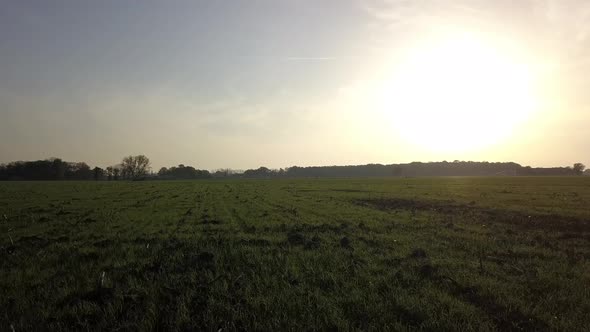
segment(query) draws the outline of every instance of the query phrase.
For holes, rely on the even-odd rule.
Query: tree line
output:
[[[240,171],[229,169],[220,169],[212,173],[207,170],[202,170],[189,166],[181,165],[161,168],[157,173],[152,173],[150,159],[144,155],[125,156],[120,163],[103,169],[99,167],[92,168],[84,162],[67,162],[57,158],[34,161],[18,161],[0,165],[0,180],[103,180],[107,181],[152,179],[157,180],[224,178],[297,178],[304,177],[309,178],[332,177],[391,177],[444,176],[565,176],[590,175],[582,163],[577,163],[570,167],[536,168],[525,166],[512,162],[475,162],[471,161],[415,162],[403,164],[376,164],[341,166],[321,166],[303,167],[295,166],[287,168],[273,169],[262,167]]]
[[[97,167],[91,168],[86,162],[66,162],[59,158],[52,158],[44,160],[32,161],[17,161],[0,165],[0,180],[121,180],[126,179],[135,180],[145,178],[150,175],[150,159],[143,155],[129,156],[122,159],[121,163],[104,169]]]
[[[451,176],[575,176],[584,174],[585,166],[581,163],[577,163],[570,167],[535,168],[518,164],[513,162],[480,162],[456,160],[452,162],[416,162],[401,164],[376,164],[341,166],[321,166],[301,167],[295,166],[284,169],[276,169],[272,170],[265,167],[247,170],[241,174],[233,175],[248,178],[275,178],[286,177],[290,178],[303,177],[311,178],[332,177],[390,177]]]

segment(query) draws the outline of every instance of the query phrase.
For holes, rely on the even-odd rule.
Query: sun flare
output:
[[[459,152],[478,149],[498,143],[511,135],[535,110],[537,102],[534,90],[534,80],[532,72],[518,57],[492,43],[487,44],[471,35],[457,35],[428,42],[414,48],[395,70],[388,81],[383,85],[379,100],[379,106],[393,124],[397,132],[408,142],[436,152]]]

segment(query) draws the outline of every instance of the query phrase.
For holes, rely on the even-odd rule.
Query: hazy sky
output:
[[[590,165],[590,1],[581,0],[412,1],[408,0],[258,1],[251,0],[181,1],[57,1],[4,0],[0,2],[0,162],[58,157],[105,167],[116,163],[127,154],[147,154],[155,168],[183,163],[206,169],[268,167],[450,160],[514,161],[535,166],[568,165],[580,161]],[[432,113],[408,121],[403,104],[375,102],[401,85],[389,84],[409,54],[420,54],[418,43],[426,54],[442,30],[473,34],[476,41],[534,73],[535,109],[511,126],[508,133],[476,147],[427,145],[446,133],[432,130],[440,118]],[[493,86],[485,86],[485,91],[476,93],[485,112],[474,111],[460,126],[485,126],[489,119],[511,117],[510,112],[495,111],[485,105],[499,105]],[[426,138],[418,143],[400,133],[405,130]],[[472,130],[454,140],[471,141],[477,133]],[[428,100],[432,88],[419,96],[415,98]],[[443,77],[453,83],[452,74]]]

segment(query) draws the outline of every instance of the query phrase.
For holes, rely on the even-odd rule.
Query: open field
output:
[[[0,182],[0,330],[84,330],[88,329],[137,330],[307,330],[312,329],[365,330],[541,330],[584,331],[590,327],[590,177],[542,178],[456,178],[293,180],[236,180],[167,182]]]

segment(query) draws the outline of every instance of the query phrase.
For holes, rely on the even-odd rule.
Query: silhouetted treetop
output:
[[[158,175],[158,179],[199,179],[210,178],[211,174],[206,170],[198,170],[191,166],[186,166],[181,164],[176,167],[172,167],[168,168],[164,167],[159,170]]]
[[[122,159],[121,166],[122,173],[124,178],[135,179],[141,178],[146,176],[150,170],[150,160],[144,155],[139,155],[135,156],[129,156]]]

